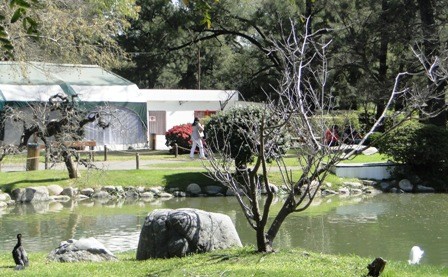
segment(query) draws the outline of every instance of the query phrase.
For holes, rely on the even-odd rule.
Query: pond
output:
[[[407,261],[410,249],[414,245],[420,246],[425,252],[421,263],[448,266],[448,233],[446,229],[448,225],[448,194],[381,194],[376,196],[343,199],[338,196],[316,199],[321,204],[313,206],[305,212],[294,214],[287,218],[274,243],[274,248],[281,249],[300,247],[309,251],[337,254],[354,254],[366,257],[382,257],[387,260]],[[89,201],[58,203],[20,204],[0,210],[0,251],[11,251],[16,241],[15,237],[18,232],[23,234],[24,245],[28,251],[49,252],[58,246],[61,241],[72,238],[95,237],[113,252],[127,251],[137,248],[140,231],[147,213],[155,209],[166,208],[174,209],[188,207],[227,214],[233,221],[243,243],[255,245],[254,231],[249,227],[234,197],[215,197],[213,198],[178,198],[167,200],[157,200],[149,202],[129,202],[125,201],[110,203]],[[281,206],[278,202],[272,209],[276,210]]]

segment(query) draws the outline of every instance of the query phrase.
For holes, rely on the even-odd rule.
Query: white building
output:
[[[148,97],[147,108],[148,113],[147,120],[149,144],[151,148],[160,150],[169,148],[165,144],[165,132],[174,126],[193,122],[194,117],[202,118],[235,105],[239,98],[238,91],[231,90],[227,91],[223,90],[175,90],[143,89],[142,91]]]
[[[6,106],[21,108],[26,112],[33,103],[45,103],[52,96],[58,93],[69,96],[76,96],[78,104],[90,111],[108,109],[110,115],[108,119],[109,127],[104,129],[99,127],[96,123],[90,123],[85,126],[85,140],[96,142],[95,150],[101,150],[106,145],[109,149],[118,150],[124,150],[130,147],[137,148],[149,147],[160,150],[167,149],[165,145],[165,132],[174,126],[193,122],[194,117],[200,118],[217,112],[234,104],[239,99],[237,91],[207,90],[139,89],[134,83],[96,65],[53,64],[49,63],[30,62],[21,64],[16,62],[0,62],[0,122],[2,122],[2,113]],[[5,125],[0,124],[0,144],[18,144],[23,129],[19,123],[6,120]]]

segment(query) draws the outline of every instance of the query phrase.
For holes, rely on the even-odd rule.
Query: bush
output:
[[[169,147],[173,147],[176,142],[179,147],[179,153],[189,153],[190,147],[191,149],[191,144],[192,144],[190,136],[192,132],[192,126],[189,122],[188,124],[178,125],[173,127],[167,131],[165,135],[166,141],[165,145]]]
[[[254,161],[254,156],[259,152],[259,129],[261,125],[262,116],[265,111],[261,108],[257,106],[251,106],[247,107],[238,107],[225,111],[211,117],[205,127],[207,144],[214,151],[219,151],[228,155],[235,160],[235,164],[239,169]],[[289,133],[285,130],[279,128],[269,133],[265,140],[265,150],[269,149],[267,160],[274,159],[279,155],[285,154],[289,148],[291,139]],[[268,126],[276,123],[275,117],[268,114],[266,116]]]
[[[415,174],[423,180],[432,182],[432,186],[436,183],[446,183],[448,176],[448,165],[447,161],[448,153],[448,131],[444,128],[439,127],[432,125],[420,123],[416,121],[410,121],[391,132],[378,142],[379,151],[390,156],[397,162],[403,163],[409,171]]]

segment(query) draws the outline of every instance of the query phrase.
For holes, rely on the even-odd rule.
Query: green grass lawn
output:
[[[169,189],[174,188],[184,189],[192,182],[202,185],[218,184],[206,176],[207,171],[204,168],[203,162],[199,160],[190,160],[187,155],[181,155],[176,158],[165,153],[156,152],[146,156],[156,162],[143,166],[138,170],[80,170],[81,177],[77,179],[69,179],[66,170],[49,170],[6,172],[0,172],[0,189],[4,191],[9,192],[16,188],[20,188],[32,186],[46,186],[52,184],[58,184],[64,187],[73,186],[80,188],[91,187],[98,187],[107,185],[122,186],[165,186]],[[368,156],[360,155],[349,162],[373,162],[384,161],[385,157],[379,154]],[[292,168],[293,177],[298,178],[302,172],[298,166],[297,158],[290,156],[285,158],[285,163]],[[272,183],[278,185],[282,185],[282,178],[280,174],[276,169],[275,163],[270,164],[269,178]],[[348,180],[340,178],[330,173],[325,180],[337,186]],[[114,154],[107,157],[114,161],[128,161],[129,157],[114,152]],[[348,179],[354,181],[357,179]]]
[[[366,267],[375,257],[363,258],[355,256],[342,256],[311,253],[298,249],[285,250],[268,254],[262,254],[254,252],[253,248],[246,247],[241,249],[221,250],[204,254],[191,255],[183,258],[161,259],[152,259],[144,261],[135,261],[135,251],[118,254],[119,262],[98,262],[66,263],[50,262],[46,261],[46,254],[40,253],[29,253],[30,261],[30,266],[23,271],[14,271],[11,254],[2,252],[0,256],[0,276],[304,276],[309,277],[318,276],[347,277],[354,276],[358,277],[366,275],[368,271]],[[381,277],[432,276],[448,276],[448,268],[424,265],[411,266],[406,263],[389,261]]]

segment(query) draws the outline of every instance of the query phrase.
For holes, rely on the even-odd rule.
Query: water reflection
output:
[[[446,235],[447,217],[445,213],[448,207],[448,195],[437,195],[385,194],[367,198],[349,198],[342,200],[337,197],[319,199],[321,205],[315,205],[305,212],[291,215],[285,222],[274,243],[275,249],[284,249],[294,247],[301,247],[311,251],[327,253],[354,254],[369,257],[381,256],[386,259],[406,261],[412,245],[418,245],[426,251],[421,263],[448,265],[448,241]],[[187,207],[228,214],[235,225],[243,244],[255,244],[254,231],[248,225],[235,199],[231,197],[217,197],[215,198],[178,198],[167,200],[138,201],[130,200],[111,201],[87,200],[75,202],[26,204],[0,209],[0,251],[11,251],[16,241],[15,236],[19,232],[24,235],[24,243],[28,251],[48,252],[57,247],[60,242],[68,239],[94,236],[113,252],[136,249],[141,228],[147,213],[155,209],[166,208],[174,209]],[[280,201],[272,210],[279,210]]]

